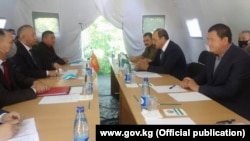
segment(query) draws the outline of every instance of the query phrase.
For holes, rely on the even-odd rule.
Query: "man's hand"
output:
[[[56,70],[65,70],[64,66],[57,63],[54,63],[53,66]]]
[[[4,123],[0,125],[0,141],[5,141],[11,138],[17,133],[18,129],[18,124],[12,124],[8,122],[6,123]]]
[[[59,74],[58,70],[50,70],[52,71],[48,71],[48,76],[53,77],[59,76]]]
[[[65,58],[62,58],[66,64],[69,62],[69,59],[64,57]]]
[[[50,89],[48,85],[45,84],[40,81],[36,80],[37,81],[34,81],[32,86],[31,87],[35,89],[37,93],[42,93],[48,91]]]
[[[22,122],[23,120],[23,116],[17,112],[13,111],[12,112],[4,114],[2,117],[2,119],[1,119],[3,123],[9,122],[13,124],[17,124]]]
[[[147,70],[149,66],[149,65],[146,59],[141,59],[135,64],[136,66],[139,70],[143,70],[147,71]]]
[[[193,79],[189,77],[186,77],[181,81],[180,86],[187,89],[191,89],[193,91],[198,91],[199,90],[199,86]]]

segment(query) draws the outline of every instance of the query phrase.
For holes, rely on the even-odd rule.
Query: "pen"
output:
[[[231,124],[236,120],[234,119],[229,119],[227,120],[217,121],[216,124]]]
[[[177,85],[173,85],[168,88],[171,89],[175,87]]]
[[[134,96],[135,99],[138,103],[139,101],[135,95]]]
[[[89,100],[88,107],[89,111],[90,109],[90,104],[91,104]]]
[[[181,103],[160,103],[160,105],[181,105]]]

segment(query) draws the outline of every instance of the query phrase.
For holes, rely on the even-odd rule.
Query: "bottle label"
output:
[[[130,73],[126,73],[125,76],[125,77],[124,79],[126,83],[130,83],[131,81],[131,77]]]
[[[90,138],[86,135],[82,135],[84,136],[78,136],[74,138],[74,141],[88,141],[89,139]]]
[[[144,95],[142,96],[141,97],[141,106],[146,107],[148,106],[148,96]]]
[[[85,86],[85,94],[89,95],[93,93],[93,88],[92,83],[86,83]]]

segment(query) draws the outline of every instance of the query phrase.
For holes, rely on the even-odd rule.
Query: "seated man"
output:
[[[18,72],[13,68],[11,63],[10,63],[8,58],[7,60],[6,54],[10,49],[11,44],[13,43],[13,39],[12,34],[8,32],[0,29],[0,98],[0,108],[4,106],[5,106],[28,100],[36,98],[38,93],[44,92],[49,90],[49,87],[43,83],[37,80],[36,81],[32,78],[27,77],[22,74]]]
[[[143,41],[146,48],[145,49],[143,53],[142,54],[142,55],[134,57],[131,57],[130,60],[131,62],[135,63],[140,59],[146,59],[147,62],[152,62],[153,59],[154,61],[157,52],[157,48],[154,47],[152,39],[152,33],[148,32],[144,34],[143,37]]]
[[[28,25],[22,25],[18,30],[18,39],[16,42],[17,49],[16,53],[11,59],[11,61],[16,70],[29,77],[38,78],[44,78],[50,76],[57,76],[59,73],[57,71],[53,70],[54,71],[47,70],[42,68],[41,64],[32,48],[36,43],[36,35],[34,30],[32,26]]]
[[[21,123],[23,119],[23,118],[19,113],[12,111],[14,112],[9,112],[9,113],[5,111],[1,110],[0,111],[0,122],[1,120],[0,125],[1,123],[0,128],[0,140],[3,141],[8,141],[6,140],[10,139],[18,132],[19,128],[18,129],[19,123]]]
[[[45,68],[43,69],[51,70],[55,69],[64,68],[61,66],[69,62],[67,58],[61,58],[56,54],[53,45],[54,47],[55,41],[55,36],[53,32],[51,31],[46,31],[42,33],[42,42],[39,43],[36,49],[36,50],[39,54],[39,59],[41,60],[42,66]]]
[[[154,72],[164,74],[169,74],[181,80],[187,75],[187,67],[185,57],[181,49],[177,44],[170,40],[167,31],[164,29],[159,28],[154,31],[153,36],[154,45],[158,50],[157,54],[155,58],[150,64],[146,61],[142,60],[138,61],[134,66],[140,70],[145,70],[150,72]]]
[[[250,89],[249,85],[250,81],[250,56],[232,43],[232,35],[231,31],[229,27],[223,24],[216,24],[209,28],[207,37],[208,41],[208,45],[211,53],[208,56],[205,68],[202,72],[193,79],[188,77],[184,78],[180,84],[183,88],[187,88],[204,94],[213,99],[237,113],[242,116],[249,120],[250,120],[250,112],[247,107],[250,107]]]
[[[240,33],[238,39],[238,43],[239,47],[246,51],[246,52],[250,53],[250,31],[245,30],[241,32]]]

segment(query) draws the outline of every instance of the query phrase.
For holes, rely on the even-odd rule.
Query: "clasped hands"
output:
[[[193,79],[189,77],[186,77],[181,81],[180,85],[182,88],[189,89],[193,91],[198,91],[199,90],[199,86]]]

